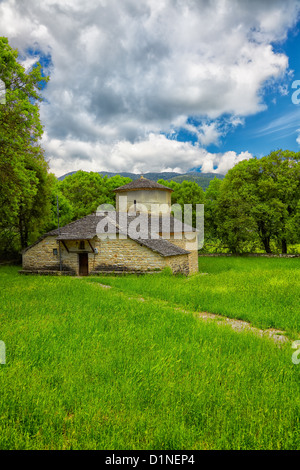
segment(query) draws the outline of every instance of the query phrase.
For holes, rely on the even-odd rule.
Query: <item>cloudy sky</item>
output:
[[[254,156],[260,157],[281,147],[296,151],[300,150],[300,107],[295,99],[297,80],[300,80],[299,48],[300,44],[300,0],[42,0],[0,0],[0,35],[8,37],[11,46],[19,50],[21,61],[28,70],[38,59],[51,79],[44,91],[45,100],[41,106],[41,119],[45,130],[42,144],[52,172],[59,176],[73,170],[100,171],[132,171],[136,173],[151,171],[173,171],[184,172],[194,168],[207,172],[226,173],[237,161]]]

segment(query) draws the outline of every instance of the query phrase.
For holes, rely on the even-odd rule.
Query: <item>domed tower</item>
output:
[[[116,194],[116,212],[126,212],[130,213],[143,212],[155,214],[161,213],[162,214],[170,214],[171,208],[171,194],[173,190],[163,185],[150,180],[141,176],[140,178],[129,183],[114,190]]]

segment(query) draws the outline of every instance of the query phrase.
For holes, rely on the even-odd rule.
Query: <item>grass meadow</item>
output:
[[[58,449],[166,450],[205,449],[300,449],[299,424],[300,396],[299,391],[300,365],[293,364],[291,342],[279,344],[246,331],[237,333],[228,326],[204,321],[177,308],[183,306],[193,310],[204,310],[250,321],[254,324],[285,329],[291,339],[299,339],[300,333],[298,303],[300,280],[300,264],[298,259],[268,259],[208,258],[199,259],[200,271],[209,274],[186,277],[163,275],[86,278],[36,276],[20,276],[16,267],[1,267],[0,272],[0,339],[6,344],[6,364],[0,365],[1,394],[0,405],[0,449]],[[101,287],[101,283],[114,286],[110,289]]]
[[[197,311],[205,311],[247,321],[259,328],[274,328],[283,330],[292,338],[300,334],[300,258],[233,257],[199,257],[199,274],[187,277],[183,276],[137,277],[133,281],[131,277],[107,277],[100,279],[95,278],[94,282],[102,282],[129,292],[137,293],[155,299],[159,299]]]

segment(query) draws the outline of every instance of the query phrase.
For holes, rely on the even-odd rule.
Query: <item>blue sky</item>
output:
[[[79,0],[27,0],[23,2],[0,0],[0,34],[9,38],[11,46],[18,49],[23,65],[29,70],[38,59],[51,79],[43,91],[45,100],[41,107],[41,118],[44,129],[42,144],[52,172],[58,176],[80,169],[88,171],[131,171],[137,173],[151,171],[170,171],[185,172],[193,168],[206,172],[226,173],[234,164],[246,158],[260,157],[280,148],[300,151],[300,105],[292,104],[293,82],[300,79],[299,47],[300,43],[300,0],[182,0],[90,0],[86,3]]]

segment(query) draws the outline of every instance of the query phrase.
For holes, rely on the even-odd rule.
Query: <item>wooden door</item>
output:
[[[78,254],[79,258],[79,275],[83,276],[87,276],[88,274],[88,253],[80,253]]]

